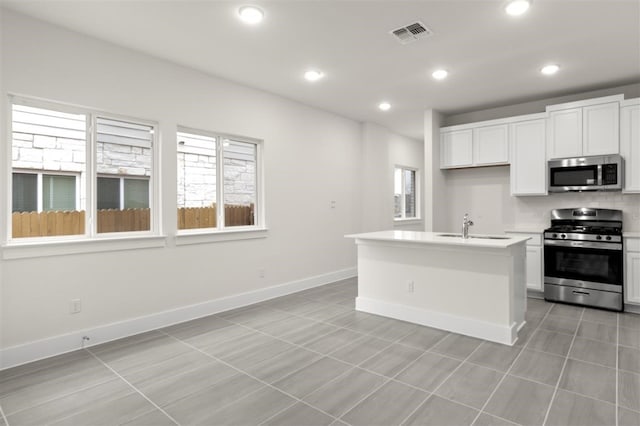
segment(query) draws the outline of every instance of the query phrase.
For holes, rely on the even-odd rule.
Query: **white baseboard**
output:
[[[514,323],[510,326],[504,326],[449,314],[402,305],[389,303],[378,300],[356,297],[356,310],[384,316],[432,327],[508,345],[513,345],[517,338],[517,331],[521,324]]]
[[[544,299],[544,292],[542,291],[530,289],[527,289],[527,297],[537,299]]]
[[[83,336],[87,336],[91,339],[83,347],[88,347],[125,337],[161,328],[182,322],[260,302],[315,287],[357,276],[357,268],[353,267],[324,274],[310,277],[274,286],[182,307],[141,317],[129,319],[92,328],[77,331],[7,348],[0,350],[0,370],[73,351],[82,348]]]
[[[640,305],[626,304],[624,304],[624,308],[625,312],[635,313],[636,314],[640,314]]]

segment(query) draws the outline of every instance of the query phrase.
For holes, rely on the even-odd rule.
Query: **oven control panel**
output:
[[[567,233],[545,232],[544,235],[544,239],[549,240],[565,240],[586,241],[619,243],[622,242],[622,235],[600,235],[596,234],[574,233]]]

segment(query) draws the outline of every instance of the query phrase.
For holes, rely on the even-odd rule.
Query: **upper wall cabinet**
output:
[[[492,165],[509,164],[508,124],[497,124],[489,125],[485,122],[472,125],[464,125],[441,129],[441,168],[475,167]]]
[[[520,118],[523,120],[509,124],[511,162],[510,175],[511,195],[517,196],[536,195],[547,195],[545,143],[546,137],[546,120],[543,114],[536,114]]]
[[[557,111],[549,113],[549,129],[548,154],[549,158],[557,158],[574,157],[582,155],[582,108],[575,108],[573,109]]]
[[[473,129],[473,155],[474,165],[480,166],[481,165],[508,164],[509,159],[508,128],[507,124],[482,127]]]
[[[620,103],[623,99],[623,95],[616,95],[607,97],[549,106],[545,109],[549,115],[549,120],[547,144],[547,159],[595,155],[619,154],[619,111]]]
[[[594,155],[619,154],[619,102],[611,102],[603,104],[590,106],[583,108],[583,155]]]
[[[471,129],[461,130],[445,132],[441,133],[441,168],[468,167],[472,165],[473,161],[473,133]]]
[[[625,163],[624,168],[625,172],[624,187],[623,192],[632,193],[640,193],[640,98],[621,102],[620,115],[620,153],[624,159]]]

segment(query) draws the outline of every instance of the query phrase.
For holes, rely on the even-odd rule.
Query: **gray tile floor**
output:
[[[55,424],[78,425],[118,424],[135,425],[207,424],[212,425],[514,425],[640,425],[640,315],[614,313],[528,299],[527,323],[516,346],[511,347],[354,311],[357,282],[353,279],[105,344],[0,372],[0,426]]]

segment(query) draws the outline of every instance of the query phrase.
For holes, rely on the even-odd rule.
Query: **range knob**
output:
[[[561,234],[560,237],[564,239],[567,237],[566,234]]]
[[[607,241],[608,239],[608,241],[612,239],[612,237],[611,236],[607,236],[606,239]]]
[[[558,238],[558,234],[556,233],[555,233],[551,236],[554,238]]]
[[[602,238],[599,234],[597,237],[596,235],[596,240],[601,240]]]

